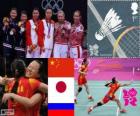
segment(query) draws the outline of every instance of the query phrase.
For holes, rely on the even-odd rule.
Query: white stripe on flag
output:
[[[49,86],[48,84],[48,103],[74,103],[74,78],[72,77],[73,78],[68,77],[64,78],[66,77],[61,78],[55,77],[57,78],[53,77],[51,78],[50,76],[48,79]],[[58,92],[56,88],[57,83],[61,81],[64,82],[66,85],[66,90],[62,93]]]

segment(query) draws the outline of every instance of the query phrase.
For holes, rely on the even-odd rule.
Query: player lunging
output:
[[[88,115],[91,111],[94,111],[92,110],[107,103],[110,101],[112,101],[116,102],[119,108],[121,114],[122,113],[126,113],[126,110],[122,108],[120,100],[115,96],[116,91],[121,87],[125,86],[129,86],[132,82],[131,82],[127,84],[123,84],[119,83],[116,79],[116,77],[113,77],[112,80],[112,82],[107,82],[109,83],[105,84],[105,86],[110,88],[108,92],[102,100],[103,101],[98,102],[96,105],[89,107],[88,111]]]

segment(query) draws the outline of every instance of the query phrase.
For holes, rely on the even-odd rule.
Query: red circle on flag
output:
[[[56,85],[56,90],[60,93],[61,93],[65,92],[66,88],[66,86],[65,82],[61,81],[59,81]]]

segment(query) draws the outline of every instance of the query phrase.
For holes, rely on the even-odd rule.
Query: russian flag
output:
[[[51,58],[49,59],[48,60],[48,84],[49,82],[48,89],[48,116],[64,116],[68,115],[70,116],[74,116],[74,60],[72,59],[59,59]]]

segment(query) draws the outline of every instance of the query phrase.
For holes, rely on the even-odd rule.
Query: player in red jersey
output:
[[[26,45],[27,49],[26,58],[40,58],[40,51],[42,51],[44,43],[43,42],[43,38],[39,36],[39,28],[41,24],[41,20],[39,18],[39,14],[40,16],[39,10],[38,8],[34,8],[32,14],[32,19],[28,20],[26,24]]]
[[[21,62],[23,61],[18,60],[18,62],[14,62],[13,66],[18,67],[13,71],[17,74],[13,76],[17,77],[16,78],[16,79],[8,84],[8,92],[12,92],[4,94],[2,101],[5,102],[8,100],[8,109],[14,109],[15,116],[35,116],[39,116],[40,107],[43,99],[44,99],[44,94],[39,92],[38,90],[45,92],[47,92],[47,90],[43,88],[45,87],[43,86],[47,86],[36,79],[39,78],[40,77],[41,69],[41,64],[36,60],[30,63],[28,67],[27,68],[26,73],[26,77],[30,77],[29,78],[25,78],[24,74],[25,70],[23,69],[26,67],[22,65],[25,64]],[[35,79],[32,78],[37,78]]]
[[[101,106],[109,102],[109,101],[113,101],[116,102],[119,108],[121,113],[125,113],[126,111],[126,110],[122,108],[120,100],[115,96],[115,94],[119,88],[124,86],[128,86],[133,82],[131,82],[127,84],[122,84],[117,81],[115,77],[113,77],[112,80],[113,81],[106,84],[105,85],[105,86],[110,88],[108,92],[102,100],[103,101],[98,102],[96,105],[89,107],[88,112],[88,114],[94,109],[97,107]]]
[[[69,43],[70,45],[70,58],[81,58],[82,56],[82,44],[84,36],[84,28],[81,22],[81,15],[80,11],[76,10],[74,13],[73,20],[74,18],[74,23],[71,28],[70,35]]]
[[[82,91],[82,87],[83,85],[86,89],[87,95],[88,93],[88,98],[89,100],[93,100],[92,96],[90,95],[89,90],[87,83],[86,75],[88,68],[88,62],[86,58],[83,60],[83,61],[81,66],[79,70],[78,84],[78,89],[75,96],[75,100],[74,100],[76,104],[77,102],[77,98],[78,94]]]
[[[57,14],[58,22],[55,23],[55,31],[54,42],[55,40],[54,44],[53,57],[56,58],[67,58],[68,56],[68,46],[69,34],[71,27],[71,23],[65,20],[65,15],[64,11],[60,10]]]

